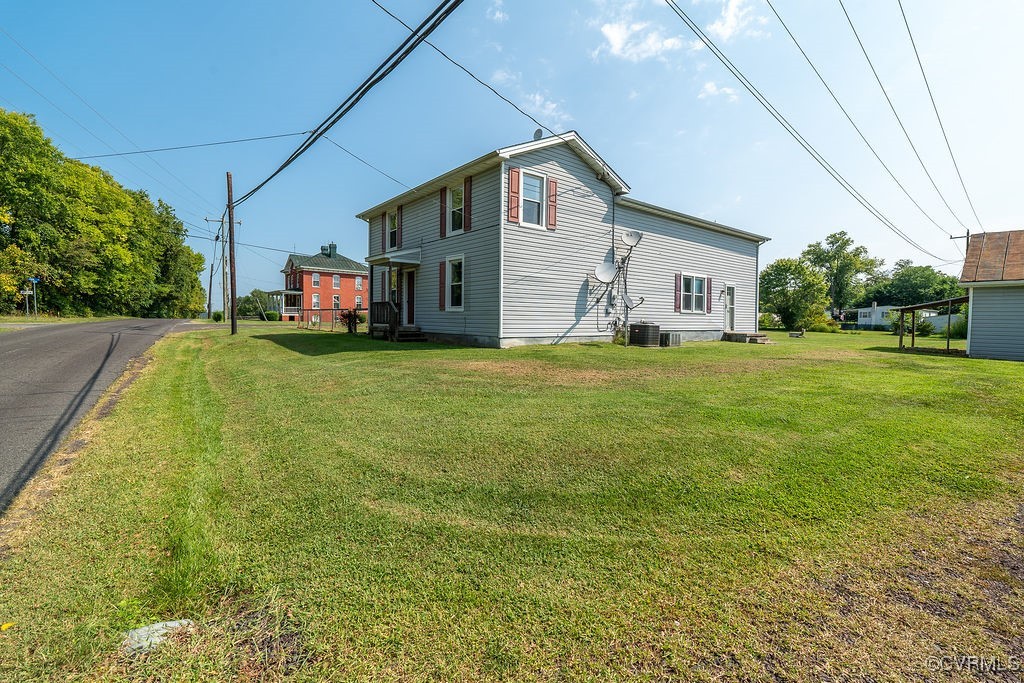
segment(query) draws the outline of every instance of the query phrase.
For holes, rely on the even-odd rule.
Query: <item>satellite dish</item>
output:
[[[533,139],[535,140],[539,140],[543,137],[543,133],[542,129],[538,128],[539,129],[536,129],[533,135]]]
[[[641,240],[643,236],[642,232],[635,230],[627,230],[622,233],[621,239],[623,243],[630,247],[635,247]]]
[[[595,267],[595,275],[600,282],[607,284],[613,282],[617,274],[617,269],[616,264],[609,262],[604,262]]]
[[[622,299],[627,308],[635,308],[635,303],[633,299],[627,294],[623,294]]]

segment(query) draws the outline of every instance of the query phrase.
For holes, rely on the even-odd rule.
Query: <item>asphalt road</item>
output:
[[[129,362],[140,355],[158,339],[184,321],[174,320],[131,319],[77,324],[49,324],[0,333],[0,514],[4,511],[27,481],[35,474],[81,416],[89,411],[112,382],[121,375]]]

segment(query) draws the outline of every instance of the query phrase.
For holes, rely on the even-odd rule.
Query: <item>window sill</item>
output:
[[[446,307],[445,312],[464,312],[464,307],[452,307],[448,306],[450,307]]]

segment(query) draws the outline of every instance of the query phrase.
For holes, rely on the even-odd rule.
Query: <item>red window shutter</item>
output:
[[[387,213],[385,212],[381,214],[381,253],[386,252],[387,248]]]
[[[520,168],[510,168],[508,174],[508,222],[517,223],[520,221]]]
[[[681,273],[675,273],[674,310],[676,313],[681,312],[682,277]]]
[[[446,262],[442,260],[439,264],[439,310],[444,311],[446,307]]]
[[[472,184],[472,176],[467,176],[464,180],[464,196],[463,219],[463,228],[464,232],[470,232],[472,225],[472,211],[471,206]]]
[[[396,219],[397,227],[397,248],[401,249],[402,245],[403,223],[403,206],[399,205],[397,208],[397,215]]]
[[[439,200],[440,212],[439,224],[440,226],[440,239],[446,237],[447,211],[447,188],[441,188]]]
[[[707,277],[705,285],[706,309],[706,313],[710,314],[712,311],[712,298],[711,293],[712,285],[712,281],[711,277]]]
[[[547,229],[554,230],[556,226],[557,198],[557,181],[553,179],[548,179],[547,215]]]

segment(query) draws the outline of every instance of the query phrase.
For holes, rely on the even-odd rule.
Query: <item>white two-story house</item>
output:
[[[628,313],[630,322],[646,321],[660,325],[662,331],[678,331],[687,340],[718,340],[726,331],[753,332],[757,331],[759,247],[769,238],[628,198],[630,188],[577,133],[570,132],[495,150],[357,215],[368,223],[371,327],[416,330],[432,340],[498,347],[569,341],[610,340],[626,318],[625,302],[639,304]],[[628,247],[621,241],[624,231],[641,231],[642,237],[631,253],[624,297],[621,277],[610,287],[594,274],[599,264],[620,262]]]

